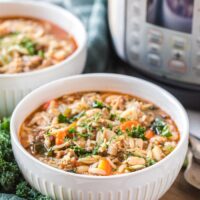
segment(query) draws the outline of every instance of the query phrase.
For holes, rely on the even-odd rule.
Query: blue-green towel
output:
[[[107,0],[65,0],[63,4],[66,8],[75,14],[83,23],[84,24],[88,34],[88,56],[86,65],[85,72],[100,72],[104,71],[107,65],[108,60],[109,56],[109,48],[110,44],[109,43],[107,15]]]
[[[0,193],[0,200],[23,200],[23,199],[16,196],[15,195],[7,194]]]

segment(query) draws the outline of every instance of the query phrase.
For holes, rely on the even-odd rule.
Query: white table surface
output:
[[[190,124],[190,133],[195,136],[199,138],[200,138],[200,111],[187,110]]]

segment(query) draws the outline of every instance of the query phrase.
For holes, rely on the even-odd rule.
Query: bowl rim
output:
[[[13,113],[11,119],[10,126],[10,130],[12,142],[12,146],[13,145],[13,141],[19,150],[20,149],[24,154],[24,156],[28,156],[28,158],[40,165],[44,166],[43,167],[58,173],[62,174],[64,176],[68,175],[77,178],[92,180],[105,180],[116,179],[133,176],[139,175],[143,173],[147,172],[153,169],[159,168],[159,166],[168,161],[181,147],[187,139],[189,134],[189,123],[188,116],[185,109],[179,101],[170,93],[164,89],[157,85],[151,82],[144,80],[140,78],[110,73],[89,73],[91,74],[86,74],[76,75],[69,77],[56,80],[42,86],[41,86],[30,93],[18,104]],[[135,81],[139,82],[144,85],[153,88],[164,95],[165,97],[170,98],[180,111],[183,116],[185,128],[185,132],[184,134],[179,141],[178,144],[174,150],[168,155],[160,161],[153,165],[140,170],[134,172],[108,176],[103,176],[87,175],[72,173],[53,167],[47,164],[40,161],[33,156],[25,150],[23,146],[21,144],[18,137],[18,131],[17,133],[15,132],[14,123],[15,119],[18,115],[17,114],[23,106],[23,103],[27,101],[31,97],[41,90],[52,87],[52,86],[60,83],[64,81],[77,80],[75,79],[86,78],[95,78],[93,77],[106,78],[111,78],[118,79],[118,81],[125,79],[127,80],[125,81]]]
[[[67,66],[67,64],[71,61],[75,59],[84,49],[86,46],[87,38],[87,34],[85,28],[79,18],[67,10],[57,5],[46,2],[39,2],[31,0],[28,1],[24,0],[15,1],[13,0],[6,0],[8,1],[4,1],[0,2],[0,5],[5,4],[13,4],[19,6],[23,5],[27,5],[31,7],[34,6],[39,6],[43,8],[44,9],[53,9],[58,11],[63,14],[66,18],[70,18],[77,27],[78,25],[80,30],[81,30],[83,38],[83,42],[78,45],[77,44],[77,48],[72,54],[62,61],[54,65],[52,65],[46,68],[28,72],[24,72],[9,74],[0,74],[0,79],[13,78],[29,77],[29,76],[41,74],[40,75],[44,74],[51,72],[55,70],[58,70],[61,66],[65,65],[66,68]],[[35,16],[37,17],[33,17],[33,18],[40,19],[42,18]],[[70,30],[67,32],[71,33]],[[77,42],[76,39],[75,37],[75,41]],[[19,15],[22,16],[24,15]]]

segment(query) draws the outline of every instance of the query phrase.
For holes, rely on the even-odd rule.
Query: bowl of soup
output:
[[[42,193],[50,196],[55,199],[121,199],[125,200],[132,199],[159,199],[171,186],[182,166],[188,146],[188,120],[186,112],[177,99],[163,89],[151,83],[140,79],[122,75],[106,74],[88,74],[61,79],[45,85],[34,91],[23,99],[16,108],[11,118],[11,128],[12,146],[16,160],[26,180],[34,187]]]
[[[27,1],[15,2],[10,1],[0,3],[0,57],[0,111],[0,116],[10,115],[17,103],[27,94],[35,88],[43,84],[51,81],[60,78],[75,74],[79,74],[83,71],[86,58],[86,33],[81,21],[69,12],[57,6],[48,3]]]

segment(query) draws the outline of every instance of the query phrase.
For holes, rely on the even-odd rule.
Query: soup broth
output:
[[[151,166],[163,159],[175,149],[179,139],[179,132],[174,122],[168,114],[152,103],[131,95],[113,92],[85,92],[63,95],[62,97],[48,101],[42,105],[35,111],[26,118],[21,127],[19,135],[21,143],[26,150],[33,156],[42,162],[54,167],[68,172],[82,174],[104,176],[129,173]]]
[[[46,68],[54,65],[61,62],[66,59],[77,49],[77,45],[75,40],[73,36],[69,33],[64,30],[51,22],[32,18],[18,17],[9,17],[7,18],[0,18],[0,74],[8,74],[28,72],[32,71]]]

